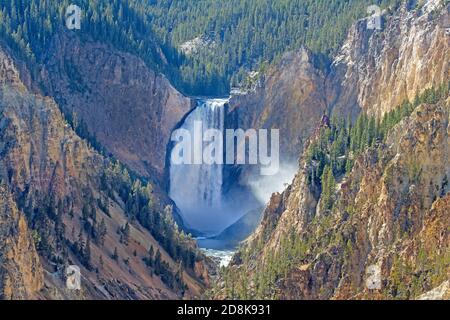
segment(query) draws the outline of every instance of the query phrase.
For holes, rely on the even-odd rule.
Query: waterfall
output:
[[[190,227],[204,232],[217,232],[224,228],[229,219],[224,212],[224,206],[222,197],[223,169],[222,165],[214,164],[210,165],[206,164],[175,164],[171,163],[170,170],[170,196],[175,202],[177,206],[180,210],[185,221]],[[191,112],[182,124],[181,128],[189,131],[192,137],[194,134],[194,123],[201,121],[203,133],[208,129],[217,129],[223,132],[224,128],[224,105],[229,101],[226,99],[208,99],[206,100],[199,100],[196,109]]]

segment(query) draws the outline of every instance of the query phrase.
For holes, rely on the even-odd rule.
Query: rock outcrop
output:
[[[43,281],[44,277],[40,259],[36,251],[34,244],[34,240],[28,227],[24,215],[18,209],[5,185],[0,185],[0,299],[32,299],[37,297],[37,293],[43,288]]]
[[[426,293],[425,293],[419,297],[418,296],[418,300],[435,300],[450,299],[450,285],[449,281],[445,281],[438,287],[433,289]]]
[[[229,103],[229,112],[227,116],[227,127],[247,129],[280,129],[280,155],[285,162],[296,162],[300,151],[327,109],[326,100],[324,95],[326,74],[315,66],[314,56],[308,49],[304,48],[296,52],[288,52],[282,57],[280,62],[269,69],[267,73],[263,76],[255,90],[245,95],[233,96]]]
[[[406,1],[394,14],[384,11],[382,30],[367,30],[367,20],[359,21],[353,25],[341,50],[334,60],[327,81],[327,103],[329,108],[336,115],[343,116],[350,114],[355,116],[362,110],[371,115],[380,117],[405,101],[413,101],[415,97],[426,89],[438,86],[450,78],[450,42],[448,32],[450,18],[449,5],[444,6],[444,1],[432,0],[420,9],[410,9]]]

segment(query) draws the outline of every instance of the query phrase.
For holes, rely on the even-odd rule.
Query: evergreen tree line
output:
[[[79,32],[72,31],[85,40],[91,39],[111,44],[117,48],[138,55],[153,69],[164,73],[184,93],[192,95],[221,95],[229,93],[230,83],[236,85],[246,80],[248,71],[260,69],[266,62],[273,63],[284,51],[297,49],[304,44],[317,53],[330,57],[339,48],[347,33],[349,27],[356,19],[367,15],[367,5],[378,4],[382,7],[397,6],[400,0],[363,0],[359,1],[341,0],[238,0],[218,1],[214,0],[194,1],[170,0],[129,1],[115,0],[0,0],[0,37],[14,50],[16,55],[26,60],[33,73],[38,73],[38,65],[42,62],[55,34],[68,31],[65,27],[66,8],[73,3],[83,9],[82,28]],[[209,39],[212,45],[187,56],[179,51],[180,44],[199,36]]]
[[[64,0],[60,1],[48,0],[0,0],[0,38],[5,41],[18,57],[25,59],[32,73],[39,72],[38,64],[42,62],[55,34],[63,32],[74,32],[84,40],[93,40],[111,44],[118,49],[138,55],[152,68],[156,71],[162,72],[176,80],[178,63],[180,56],[177,51],[164,43],[158,41],[152,30],[151,20],[147,13],[148,4],[144,1],[134,0],[123,1],[119,0]],[[66,10],[70,4],[78,5],[82,10],[81,31],[70,31],[66,29]],[[164,62],[160,55],[167,56],[168,63]]]
[[[194,1],[151,0],[149,9],[155,33],[161,39],[168,39],[170,44],[177,48],[185,42],[200,36],[206,38],[212,44],[183,59],[181,63],[181,77],[188,91],[197,94],[226,94],[230,85],[237,85],[246,80],[249,71],[259,70],[266,62],[270,63],[277,60],[281,54],[289,50],[295,50],[305,45],[314,52],[329,57],[338,50],[346,36],[350,26],[356,19],[367,16],[367,6],[377,4],[383,8],[390,6],[394,9],[400,1],[392,0],[375,1],[371,0],[354,1],[344,0],[236,0],[218,1],[214,0]]]

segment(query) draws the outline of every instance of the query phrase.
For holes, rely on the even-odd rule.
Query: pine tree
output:
[[[99,226],[98,231],[98,235],[99,243],[102,247],[104,245],[105,239],[107,233],[107,229],[106,224],[104,218],[102,218],[102,219]]]
[[[113,260],[118,261],[118,254],[117,247],[115,247],[114,250],[113,255],[111,257]]]
[[[335,187],[336,183],[333,174],[331,166],[327,165],[324,170],[322,177],[322,194],[321,198],[322,204],[323,209],[328,210],[332,208],[333,202],[333,196],[335,191]]]
[[[85,245],[83,237],[82,231],[81,228],[78,237],[78,241],[76,243],[76,250],[79,257],[83,257],[84,255]]]
[[[101,271],[104,267],[104,264],[103,257],[104,256],[100,255],[99,260],[99,264]]]
[[[127,245],[129,244],[130,231],[130,227],[128,221],[122,229],[122,233],[123,237],[122,239],[124,244]]]
[[[89,269],[91,268],[91,241],[89,236],[86,243],[86,246],[84,254],[84,259],[86,267]]]
[[[159,249],[158,249],[155,255],[154,262],[154,267],[156,275],[157,275],[161,274],[162,270],[162,268],[161,253]]]

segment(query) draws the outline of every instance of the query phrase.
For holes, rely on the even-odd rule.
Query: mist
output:
[[[291,183],[295,175],[298,170],[298,165],[295,163],[281,163],[278,173],[274,175],[270,176],[266,176],[258,175],[250,177],[246,183],[258,201],[266,205],[270,199],[271,195],[276,192],[280,192],[280,193],[286,189],[287,185]]]

